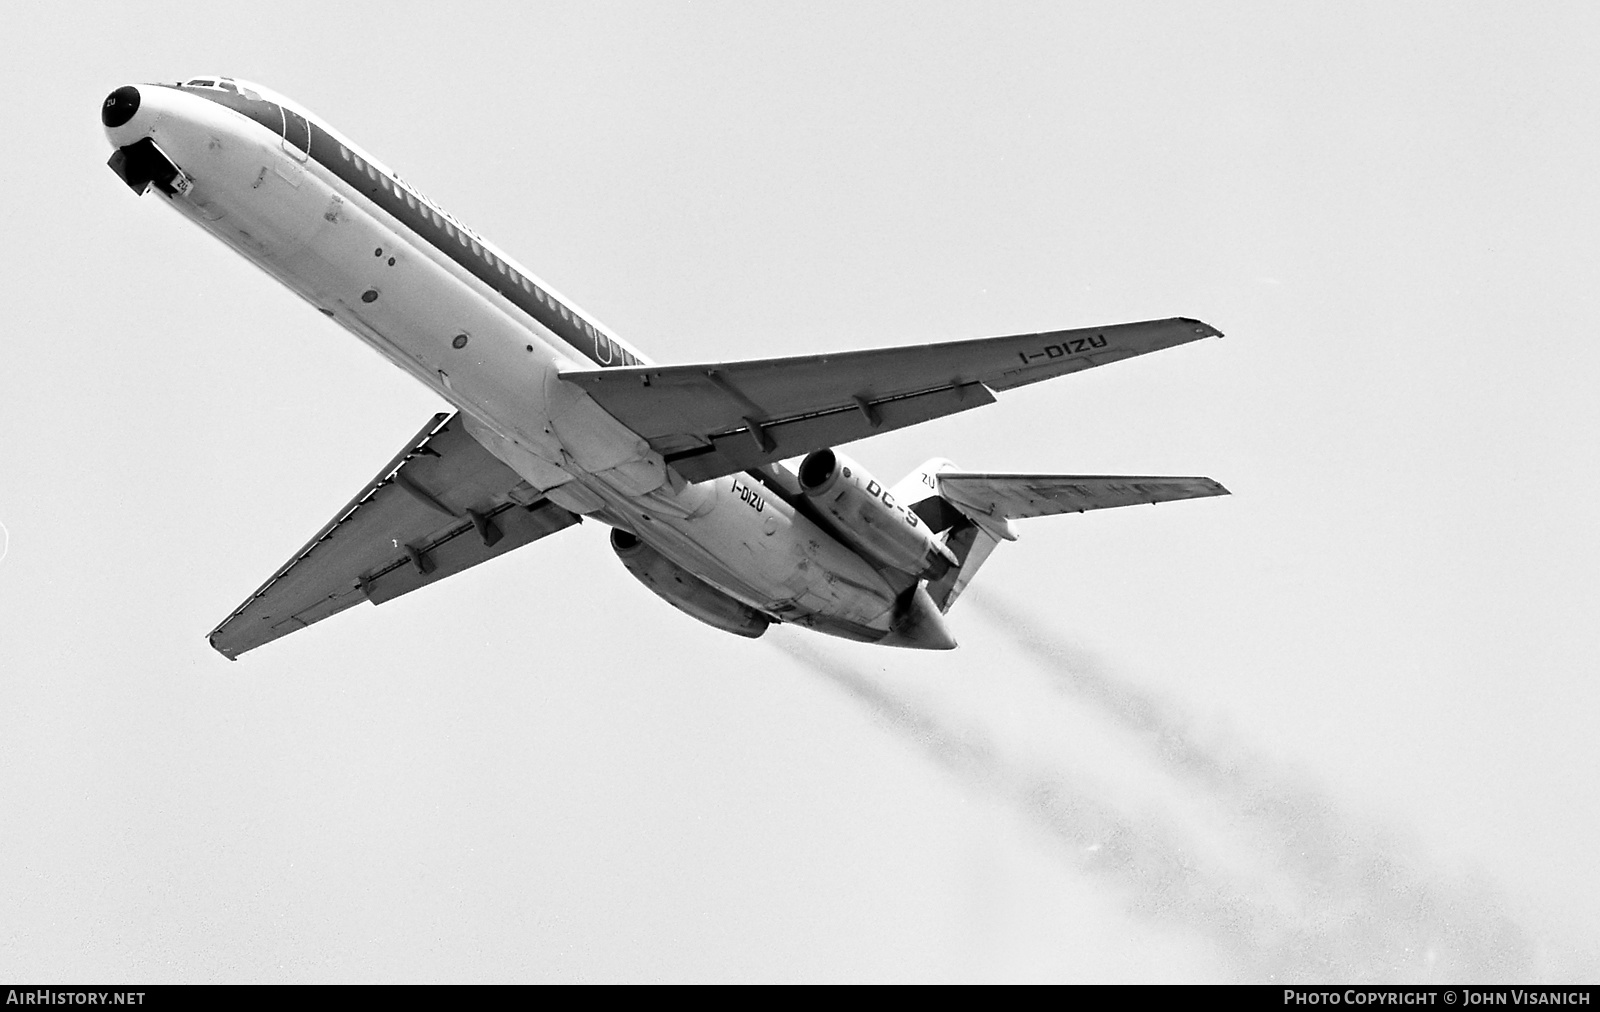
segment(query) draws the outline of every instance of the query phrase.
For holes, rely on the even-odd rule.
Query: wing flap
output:
[[[704,446],[662,453],[665,459],[688,481],[701,482],[727,474],[748,471],[775,461],[800,456],[821,448],[834,446],[881,431],[889,431],[994,402],[995,398],[982,384],[973,383],[921,392],[875,404],[876,427],[865,421],[858,407],[853,406],[775,422],[713,434]]]
[[[1208,477],[1106,476],[950,472],[938,473],[935,478],[941,496],[975,519],[1007,520],[1230,494],[1226,488]]]
[[[359,582],[366,597],[375,604],[381,604],[537,540],[577,522],[577,516],[545,500],[523,507],[513,502],[504,503],[484,516],[500,535],[491,546],[486,544],[471,522],[459,524],[420,546],[420,554],[428,568],[425,572],[407,555],[378,568]]]
[[[313,538],[209,635],[213,647],[230,658],[338,613],[364,600],[382,603],[486,561],[578,522],[577,516],[541,498],[518,475],[474,440],[455,416],[440,414],[431,419],[393,460]]]
[[[689,480],[705,480],[993,402],[992,390],[1004,390],[1221,334],[1196,319],[1172,319],[906,347],[726,363],[574,370],[559,375],[584,389],[614,417],[647,441]]]

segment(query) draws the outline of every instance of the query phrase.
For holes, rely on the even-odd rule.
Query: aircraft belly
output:
[[[665,462],[640,436],[618,422],[586,393],[573,384],[559,379],[554,369],[546,372],[544,392],[549,419],[549,429],[573,465],[599,478],[612,488],[627,496],[644,496],[661,488],[669,482]]]
[[[173,198],[175,207],[478,421],[478,433],[495,433],[499,445],[488,447],[537,487],[546,488],[570,480],[546,404],[546,379],[569,365],[534,328],[511,316],[435,260],[422,245],[406,239],[363,206],[364,199],[311,170],[291,162],[272,146],[236,136],[221,144],[169,135],[163,145],[196,181],[194,199]],[[627,465],[631,454],[613,455],[610,466]],[[628,440],[649,448],[629,432]]]
[[[720,590],[759,609],[786,619],[815,615],[886,630],[895,595],[888,583],[865,561],[819,529],[782,500],[747,485],[748,476],[732,476],[690,487],[710,491],[712,507],[687,518],[655,516],[637,526],[637,533],[659,551]]]

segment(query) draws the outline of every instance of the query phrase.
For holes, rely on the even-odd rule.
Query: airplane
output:
[[[835,448],[842,444],[995,402],[997,392],[1222,334],[1198,319],[1177,318],[941,343],[765,359],[658,365],[324,121],[275,92],[243,80],[216,75],[116,88],[102,103],[101,121],[113,150],[108,165],[138,196],[152,192],[438,394],[452,409],[428,420],[333,519],[209,633],[209,644],[229,659],[365,601],[382,604],[591,518],[609,527],[611,545],[624,568],[671,605],[719,630],[754,639],[779,622],[854,641],[918,649],[955,648],[945,616],[999,542],[1016,540],[1015,519],[1228,494],[1208,477],[972,473],[936,456],[890,486]]]

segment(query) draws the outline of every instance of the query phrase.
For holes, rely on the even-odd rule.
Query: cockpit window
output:
[[[197,87],[204,87],[211,88],[216,86],[215,81],[209,78],[196,78],[188,81],[186,86]]]
[[[235,85],[231,82],[224,79],[218,83],[218,87],[229,92],[237,92]]]

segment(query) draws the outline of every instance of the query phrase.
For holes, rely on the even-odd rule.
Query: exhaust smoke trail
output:
[[[1046,639],[1015,615],[987,601],[982,610],[1019,633],[1021,645],[1067,690],[1119,725],[1144,735],[1165,771],[1201,789],[1209,808],[1264,840],[1271,896],[1205,857],[1197,827],[1174,827],[1121,812],[1095,792],[1089,778],[1011,759],[995,741],[887,688],[807,641],[770,637],[773,646],[839,688],[902,736],[914,742],[950,774],[986,790],[1043,831],[1075,869],[1122,891],[1133,913],[1193,930],[1216,947],[1241,979],[1260,981],[1530,980],[1537,970],[1533,944],[1486,888],[1435,880],[1409,866],[1396,846],[1362,830],[1323,793],[1256,758],[1212,750],[1189,735],[1177,709],[1078,660],[1072,650]]]
[[[899,733],[913,741],[948,772],[969,783],[984,788],[1045,831],[1077,869],[1109,879],[1130,890],[1136,911],[1198,929],[1229,956],[1244,977],[1260,973],[1260,957],[1280,932],[1246,904],[1240,904],[1221,884],[1197,869],[1179,841],[1171,840],[1159,827],[1134,822],[1052,773],[1019,768],[1006,760],[976,729],[955,727],[912,701],[893,695],[850,666],[824,654],[812,644],[774,636],[768,641],[790,658],[831,682]]]
[[[1348,975],[1385,967],[1391,980],[1415,952],[1431,953],[1431,972],[1477,980],[1528,980],[1539,962],[1532,939],[1505,911],[1503,901],[1484,883],[1449,882],[1421,871],[1400,845],[1340,810],[1333,798],[1284,766],[1248,752],[1204,744],[1188,731],[1189,721],[1180,708],[1104,671],[1087,654],[1052,636],[1036,620],[986,594],[968,596],[973,604],[1047,672],[1058,690],[1091,705],[1117,725],[1143,739],[1161,767],[1173,777],[1199,787],[1238,824],[1264,839],[1285,880],[1296,890],[1302,917],[1318,925],[1320,941],[1339,956],[1329,969]]]

